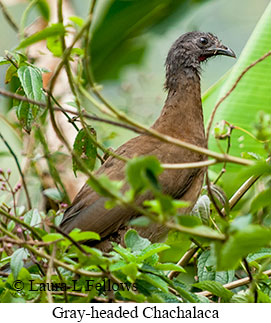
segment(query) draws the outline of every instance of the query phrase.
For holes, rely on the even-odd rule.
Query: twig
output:
[[[3,13],[3,14],[7,20],[7,21],[17,34],[19,31],[19,29],[17,25],[11,16],[8,12],[7,9],[2,2],[1,0],[0,3],[0,7]]]
[[[54,262],[53,261],[55,257],[56,251],[56,245],[54,242],[53,248],[48,265],[47,273],[46,274],[46,284],[47,286],[50,285],[51,281],[51,277],[53,273],[53,266]],[[53,303],[53,298],[51,294],[50,288],[47,288],[46,291],[48,303]]]
[[[3,242],[5,242],[13,244],[22,245],[26,243],[30,245],[37,246],[37,247],[41,247],[48,246],[56,242],[59,242],[61,239],[56,240],[49,242],[36,241],[30,240],[20,240],[4,237],[0,237],[0,241]]]
[[[177,164],[179,163],[173,164],[161,164],[161,166],[165,169],[180,169],[197,168],[201,168],[212,165],[219,163],[219,162],[221,162],[214,159],[212,160],[208,160],[199,162],[183,163]]]
[[[196,247],[188,250],[178,262],[177,265],[183,267],[187,265],[190,260],[195,254],[199,248],[200,247]],[[178,271],[172,271],[168,274],[168,278],[171,279],[172,279],[177,276],[180,272]]]
[[[251,176],[234,194],[230,199],[229,202],[229,208],[232,209],[244,195],[250,188],[260,177],[261,176]],[[224,217],[226,215],[224,207],[221,211]]]
[[[211,201],[213,204],[217,212],[220,216],[222,218],[224,218],[224,215],[221,210],[219,206],[218,206],[212,191],[210,180],[209,181],[208,168],[206,171],[206,181],[207,191]]]
[[[61,234],[70,241],[73,245],[77,247],[77,249],[81,251],[84,254],[89,256],[90,254],[76,241],[68,234],[59,227],[58,227],[53,224],[49,224],[49,228],[50,227],[54,229],[59,233]]]
[[[231,94],[245,74],[253,67],[257,64],[265,59],[270,56],[271,56],[271,51],[268,52],[245,68],[239,76],[233,85],[227,93],[222,97],[220,99],[215,106],[211,114],[208,124],[206,134],[207,142],[208,142],[210,131],[214,118],[218,108],[225,99]]]
[[[21,176],[22,182],[22,184],[24,188],[26,196],[27,204],[28,209],[30,210],[32,208],[31,203],[30,197],[29,194],[25,180],[25,178],[20,166],[20,164],[17,157],[15,153],[3,136],[0,131],[0,137],[6,146],[13,157],[17,166],[19,172]]]

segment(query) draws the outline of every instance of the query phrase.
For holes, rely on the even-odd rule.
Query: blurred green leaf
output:
[[[50,37],[55,36],[60,36],[64,35],[65,31],[63,24],[59,23],[55,24],[53,24],[50,26],[30,36],[22,41],[17,48],[17,50],[20,49],[27,47],[42,40],[44,40]]]
[[[193,215],[195,215],[199,217],[204,225],[208,225],[210,221],[210,200],[208,196],[207,195],[203,195],[199,197],[199,198],[193,209]]]
[[[72,239],[76,241],[80,241],[95,240],[100,240],[100,236],[96,232],[86,231],[81,232],[76,230],[74,230],[69,234]]]
[[[138,257],[138,261],[142,261],[146,259],[147,258],[151,257],[151,256],[169,248],[171,248],[165,244],[159,243],[155,243],[153,244],[152,244],[147,247],[140,252],[137,257]]]
[[[50,19],[50,8],[46,0],[38,0],[37,5],[38,8],[43,18],[48,22]]]
[[[253,261],[262,259],[266,258],[270,258],[271,254],[271,248],[263,248],[258,251],[259,252],[253,253],[248,255],[246,259],[247,259],[248,263],[253,262]]]
[[[251,204],[250,212],[253,213],[254,213],[264,208],[264,207],[271,206],[271,198],[270,200],[271,194],[271,189],[269,188],[259,193],[254,199]]]
[[[157,181],[157,177],[163,170],[157,158],[153,156],[141,156],[132,159],[128,161],[126,168],[126,173],[127,179],[136,194],[141,192],[148,188],[153,188],[151,189],[157,190],[159,185]]]
[[[271,230],[257,225],[248,225],[248,226],[229,237],[227,241],[222,247],[218,255],[217,254],[218,262],[218,266],[217,270],[224,270],[233,269],[237,266],[239,261],[250,253],[258,251],[259,249],[268,245],[271,241]]]
[[[115,0],[107,3],[104,7],[103,15],[94,28],[92,40],[90,43],[90,48],[92,60],[92,67],[95,78],[99,81],[108,78],[115,78],[123,66],[127,64],[140,63],[147,45],[148,38],[140,36],[152,27],[159,27],[166,19],[168,24],[173,22],[172,16],[178,11],[178,20],[192,7],[190,1],[186,0],[128,0],[130,1]],[[165,28],[161,28],[158,33],[161,34]],[[205,0],[201,0],[197,3],[203,3]],[[114,64],[110,63],[114,60]]]
[[[173,271],[182,272],[186,272],[185,269],[178,265],[171,263],[157,263],[159,264],[155,264],[154,267],[159,270],[166,271]]]
[[[56,57],[61,57],[63,54],[62,45],[59,37],[57,36],[52,36],[47,38],[47,47],[52,54]]]
[[[59,233],[49,233],[45,235],[42,238],[43,241],[46,242],[57,241],[55,240],[63,239],[63,236]]]
[[[144,279],[147,282],[158,288],[167,293],[168,291],[168,287],[166,282],[161,278],[160,277],[153,274],[146,273],[141,273],[140,275],[140,279]]]
[[[50,199],[56,202],[61,202],[63,199],[63,195],[58,189],[54,188],[48,188],[43,191],[43,194],[49,198]]]
[[[215,281],[204,281],[197,283],[193,284],[193,286],[203,290],[205,290],[209,291],[213,294],[219,297],[220,297],[226,302],[230,301],[230,300],[234,294],[234,293],[224,287],[219,283]]]
[[[109,179],[106,175],[102,174],[102,175],[94,179],[89,179],[87,182],[97,193],[105,197],[114,198],[114,196],[120,196],[121,194],[120,190],[123,185],[123,182],[119,181],[113,181]],[[114,206],[114,203],[113,205],[110,206]]]

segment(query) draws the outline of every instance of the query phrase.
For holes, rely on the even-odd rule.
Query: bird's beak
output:
[[[208,53],[215,56],[216,55],[222,55],[229,56],[235,58],[236,58],[236,56],[233,50],[223,45],[219,46],[213,48],[210,48],[208,51]]]

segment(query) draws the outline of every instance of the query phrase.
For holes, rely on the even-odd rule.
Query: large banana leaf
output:
[[[271,113],[271,57],[268,58],[259,63],[248,71],[238,84],[234,91],[230,95],[220,106],[215,117],[215,121],[225,120],[252,133],[256,122],[258,113],[263,110],[266,113]],[[218,100],[231,88],[240,74],[246,67],[266,53],[271,50],[271,3],[270,3],[255,28],[240,56],[237,62],[229,73],[226,74],[216,85],[211,88],[204,94],[203,100],[205,115],[206,122],[213,108]],[[244,133],[238,130],[234,130],[231,142],[232,146],[230,150],[231,154],[238,156],[244,151],[257,153],[265,156],[263,144]],[[212,135],[209,142],[209,149],[218,150],[217,143]],[[228,172],[236,171],[239,166],[228,165]],[[241,143],[238,140],[242,135],[244,138]]]
[[[199,0],[195,1],[185,0],[129,0],[130,1],[121,0],[109,1],[103,16],[99,21],[93,31],[92,40],[90,46],[92,61],[92,69],[96,80],[100,81],[109,78],[116,78],[120,70],[124,65],[134,63],[139,63],[148,43],[147,38],[142,36],[142,32],[147,30],[152,27],[156,27],[167,19],[167,25],[174,22],[173,16],[178,9],[178,19],[188,12],[194,2],[202,3],[207,0]]]

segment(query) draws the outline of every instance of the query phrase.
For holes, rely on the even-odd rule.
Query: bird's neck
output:
[[[206,146],[204,128],[202,108],[200,82],[200,76],[196,73],[188,73],[185,71],[179,74],[173,89],[169,88],[168,95],[164,106],[160,116],[154,124],[153,128],[158,131],[171,136],[202,146]]]

